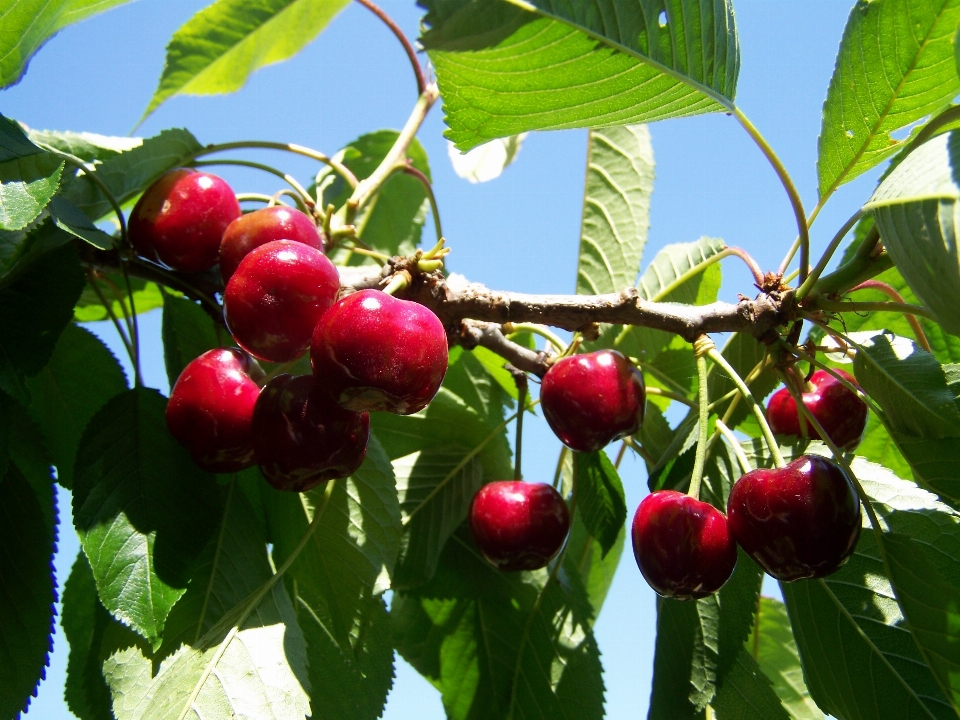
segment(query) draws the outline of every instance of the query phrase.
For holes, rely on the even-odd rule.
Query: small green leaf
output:
[[[355,221],[359,237],[376,251],[389,255],[408,255],[415,251],[421,240],[421,232],[429,207],[425,188],[418,179],[404,173],[395,173],[380,189],[372,202],[359,213]],[[368,177],[386,156],[400,133],[394,130],[381,130],[358,137],[337,154],[345,166],[359,178]],[[352,191],[345,181],[325,165],[317,175],[316,186],[322,189],[322,207],[331,204],[340,208],[349,197]],[[418,140],[414,139],[407,150],[407,157],[413,166],[429,179],[431,175],[426,152]],[[373,262],[371,258],[348,253],[333,255],[336,263],[354,265]]]
[[[603,451],[589,453],[574,452],[574,473],[578,496],[578,506],[582,514],[584,522],[590,534],[600,542],[603,558],[611,550],[625,525],[626,517],[626,505],[623,486],[616,469]]]
[[[858,0],[848,19],[824,106],[819,145],[818,172],[820,197],[825,198],[841,184],[852,180],[901,148],[905,141],[894,139],[891,134],[935,112],[948,103],[960,92],[960,85],[953,59],[952,39],[960,17],[960,3],[955,0],[935,0],[918,4],[909,0]]]
[[[201,149],[201,145],[191,133],[184,129],[166,129],[156,136],[146,139],[128,151],[106,157],[96,167],[95,173],[122,206],[132,200],[163,173],[181,165]],[[72,171],[65,175],[61,194],[87,215],[90,220],[97,221],[114,209],[101,190],[82,174]]]
[[[785,606],[782,602],[771,598],[761,597],[753,631],[743,647],[757,663],[762,671],[773,682],[773,688],[792,720],[823,720],[824,715],[810,697],[809,692],[804,681],[799,655]]]
[[[101,250],[111,250],[114,246],[114,239],[98,228],[75,206],[61,196],[57,195],[51,199],[49,207],[52,220],[57,227],[73,236],[78,238]]]
[[[63,28],[128,1],[123,0],[12,0],[4,4],[2,16],[4,31],[0,37],[0,89],[16,84],[21,79],[31,58],[45,42]]]
[[[577,294],[594,294],[618,292],[635,284],[649,228],[650,198],[653,190],[654,156],[647,126],[636,125],[593,130],[589,134],[587,164],[578,267]]]
[[[37,147],[26,135],[22,127],[15,121],[0,114],[0,163],[31,155],[40,154],[44,152],[41,148]]]
[[[104,403],[127,388],[127,382],[123,370],[113,355],[98,338],[86,330],[71,324],[65,328],[47,365],[39,374],[26,383],[33,400],[28,412],[40,427],[58,473],[58,481],[65,488],[71,488],[74,463],[82,434],[88,423]]]
[[[22,230],[39,217],[59,187],[63,170],[63,162],[50,153],[28,155],[0,163],[0,230],[11,231]]]
[[[164,418],[166,402],[158,392],[137,387],[112,398],[92,418],[81,440],[74,471],[74,522],[95,577],[101,601],[110,612],[156,646],[171,608],[185,591],[194,564],[215,531],[215,518],[219,516],[220,497],[214,478],[195,467],[186,450],[170,437]]]
[[[186,365],[205,352],[220,346],[217,328],[212,318],[196,303],[190,299],[175,297],[163,292],[163,311],[161,331],[163,341],[165,366],[170,387],[173,387]]]
[[[0,290],[0,388],[20,401],[25,407],[30,404],[23,377],[35,375],[45,367],[53,352],[61,333],[70,320],[72,309],[83,287],[83,277],[76,250],[70,246],[63,246],[42,256]]]
[[[3,560],[0,564],[0,671],[4,680],[0,685],[0,716],[14,717],[29,704],[30,697],[35,691],[48,663],[52,640],[56,581],[52,569],[55,531],[46,517],[55,514],[55,501],[50,481],[41,493],[34,488],[15,463],[9,463],[0,486],[0,545],[3,549]]]
[[[447,135],[463,152],[491,139],[533,130],[622,125],[731,109],[739,70],[739,48],[732,7],[723,0],[701,0],[691,3],[680,0],[646,0],[627,4],[605,0],[591,7],[546,0],[499,2],[420,0],[427,13],[423,22],[428,29],[420,39],[436,69],[449,129]]]
[[[175,95],[211,95],[235,92],[244,86],[251,74],[261,67],[289,59],[315,38],[347,4],[347,0],[259,0],[254,3],[244,0],[218,0],[196,14],[173,35],[167,47],[165,66],[157,89],[144,114],[143,120],[166,100]]]

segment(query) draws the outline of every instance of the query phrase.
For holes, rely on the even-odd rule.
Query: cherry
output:
[[[221,239],[227,226],[242,214],[240,206],[230,186],[218,176],[188,168],[179,168],[167,172],[148,187],[136,204],[130,217],[128,233],[137,253],[146,258],[159,261],[173,269],[185,272],[201,272],[214,266],[217,262]]]
[[[647,582],[659,595],[683,600],[701,598],[717,592],[732,575],[737,559],[736,545],[724,515],[710,504],[673,490],[661,490],[650,494],[640,504],[633,519],[632,538],[634,553],[639,569]]]
[[[254,446],[256,459],[267,482],[278,490],[302,492],[328,480],[350,476],[359,468],[365,456],[369,430],[369,416],[365,413],[357,413],[342,409],[321,391],[312,375],[296,376],[282,374],[275,377],[264,387],[253,413]]]
[[[299,210],[282,206],[272,206],[245,214],[232,221],[223,234],[219,250],[220,271],[224,284],[228,282],[245,256],[255,248],[272,241],[281,240],[290,240],[299,242],[319,250],[323,250],[320,233],[312,219]]]
[[[488,561],[502,571],[532,570],[542,568],[558,553],[568,533],[570,522],[568,508],[560,494],[550,485],[543,483],[528,483],[520,481],[496,481],[483,486],[474,498],[469,512],[469,523],[475,544]]]
[[[645,388],[642,375],[623,354],[614,350],[599,351],[562,358],[548,370],[542,381],[540,392],[541,405],[548,424],[561,441],[573,450],[588,452],[599,450],[614,439],[635,433],[642,424],[645,406]]]
[[[254,249],[244,258],[226,286],[224,297],[225,319],[237,343],[255,357],[272,362],[285,362],[295,359],[309,346],[312,332],[321,316],[334,301],[339,290],[339,277],[335,266],[317,249],[295,241],[282,240],[271,242]]]
[[[188,449],[197,465],[208,471],[222,473],[235,472],[254,465],[253,436],[251,426],[254,408],[260,389],[250,376],[251,364],[246,355],[235,349],[214,349],[203,354],[189,363],[182,372],[173,387],[166,410],[166,421],[171,434]]]
[[[854,552],[861,531],[861,508],[854,486],[844,470],[831,460],[817,455],[804,455],[780,469],[758,469],[745,474],[730,491],[727,513],[731,531],[738,544],[769,574],[778,580],[789,581],[805,578],[818,578],[831,574],[843,565]]]
[[[314,374],[342,407],[356,411],[388,411],[404,415],[415,413],[424,408],[437,393],[447,369],[448,351],[446,334],[442,323],[432,311],[417,303],[396,298],[376,290],[362,290],[340,300],[324,313],[316,327],[311,346],[311,360]]]
[[[867,406],[857,395],[829,373],[823,370],[816,370],[809,380],[814,389],[802,393],[803,402],[837,446],[851,451],[859,444],[867,419]],[[769,424],[775,434],[802,436],[796,403],[787,388],[782,388],[771,396],[767,409]],[[807,435],[813,439],[821,439],[818,431],[807,422]],[[856,386],[856,380],[843,370],[835,370],[837,374]]]

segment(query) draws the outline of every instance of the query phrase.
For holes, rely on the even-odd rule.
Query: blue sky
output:
[[[136,134],[152,135],[167,127],[187,127],[203,142],[255,139],[297,142],[331,153],[366,131],[401,127],[415,99],[413,79],[403,53],[387,30],[366,9],[351,5],[311,46],[291,61],[259,71],[240,93],[219,98],[173,98],[151,116]],[[447,158],[441,109],[436,107],[418,136],[428,152],[446,235],[453,250],[448,267],[492,287],[529,292],[574,292],[587,134],[585,130],[533,134],[527,140],[516,163],[494,182],[477,186],[456,177]],[[33,127],[127,135],[149,102],[162,68],[165,44],[175,30],[206,3],[199,0],[141,0],[65,30],[42,49],[19,86],[0,92],[0,111]],[[664,245],[710,235],[748,249],[765,269],[775,269],[797,230],[784,193],[763,157],[732,118],[713,115],[659,123],[651,127],[657,169],[646,263]],[[821,108],[851,0],[735,0],[742,56],[737,102],[775,148],[794,179],[808,209],[816,203],[816,150]],[[605,669],[608,717],[617,720],[645,715],[650,691],[655,623],[654,601],[628,549],[595,629]],[[397,679],[384,716],[389,720],[432,720],[444,717],[438,693],[398,658]],[[813,258],[871,191],[876,172],[840,189],[813,228]],[[540,419],[525,423],[524,468],[527,480],[552,480],[559,444]],[[28,717],[56,719],[73,717],[61,701],[67,647],[58,631],[51,667]],[[142,318],[146,384],[166,391],[157,311]],[[727,260],[721,299],[735,300],[737,293],[753,295],[752,280],[736,260]],[[643,464],[628,459],[621,468],[631,514],[646,492]],[[420,14],[412,1],[384,0],[382,6],[415,38]],[[56,567],[62,583],[79,548],[68,522],[62,529]],[[273,183],[247,171],[222,172],[237,191],[274,191]],[[315,170],[306,160],[282,158],[286,170],[306,181]],[[110,326],[95,328],[120,356],[122,351]],[[69,512],[69,496],[60,493],[62,518]]]

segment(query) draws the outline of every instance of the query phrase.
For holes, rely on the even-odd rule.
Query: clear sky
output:
[[[385,28],[365,9],[352,5],[313,43],[292,61],[261,70],[238,95],[209,98],[176,98],[163,105],[136,133],[149,136],[167,127],[188,127],[203,143],[256,138],[301,143],[331,154],[363,132],[402,126],[415,99],[415,84],[402,51]],[[436,107],[418,136],[428,151],[446,236],[453,250],[448,267],[492,287],[529,292],[574,292],[585,157],[585,130],[531,134],[515,163],[500,179],[478,187],[456,177],[448,161],[440,107]],[[125,135],[135,126],[157,83],[169,35],[207,2],[200,0],[141,0],[65,30],[38,53],[20,85],[0,93],[0,112],[34,127]],[[646,264],[663,245],[710,235],[748,249],[765,269],[775,269],[797,230],[786,197],[767,163],[732,118],[712,115],[655,124],[651,129],[657,170]],[[822,104],[851,0],[735,0],[742,56],[737,102],[777,151],[795,181],[808,208],[816,203],[816,145]],[[654,595],[643,582],[628,548],[595,630],[604,663],[608,718],[615,720],[645,716],[650,689],[655,623]],[[396,682],[384,716],[388,720],[438,720],[444,716],[438,693],[398,658]],[[821,214],[813,229],[813,258],[871,191],[876,172],[842,188]],[[51,666],[28,717],[55,720],[72,717],[61,699],[68,647],[58,626]],[[541,419],[525,423],[524,469],[527,480],[552,480],[559,445]],[[146,384],[166,391],[157,310],[142,319]],[[647,490],[643,464],[627,459],[621,469],[631,515]],[[735,260],[727,260],[721,300],[755,294],[748,274]],[[382,6],[415,38],[421,13],[411,0],[383,0]],[[62,584],[79,547],[68,521],[61,527],[56,569]],[[276,190],[264,177],[226,167],[222,173],[238,192]],[[306,160],[270,157],[305,182],[315,170]],[[110,326],[93,328],[121,355],[122,350]],[[61,518],[69,518],[69,495],[60,492]]]

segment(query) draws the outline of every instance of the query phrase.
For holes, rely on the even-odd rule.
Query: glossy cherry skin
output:
[[[130,217],[128,232],[135,249],[141,256],[161,262],[173,269],[185,272],[199,272],[209,269],[217,263],[222,236],[228,225],[241,215],[240,206],[230,186],[218,176],[187,168],[180,168],[165,173],[146,190],[136,204]]]
[[[282,240],[268,243],[253,250],[244,258],[226,286],[224,297],[225,319],[237,343],[257,358],[273,362],[285,362],[295,359],[309,346],[313,331],[323,313],[332,305],[339,290],[339,275],[334,265],[319,250],[295,241]]]
[[[736,545],[723,513],[707,503],[673,490],[661,490],[650,494],[640,504],[633,519],[632,536],[634,555],[641,573],[649,585],[660,595],[681,600],[703,598],[718,591],[733,573],[737,558]]]
[[[393,297],[377,290],[363,290],[344,297],[325,312],[316,327],[311,346],[311,361],[314,374],[340,406],[355,411],[388,411],[403,415],[414,413],[424,408],[437,393],[447,369],[448,349],[445,329],[435,314],[423,305]]]
[[[867,406],[859,397],[829,373],[823,370],[818,370],[809,378],[814,390],[802,393],[803,402],[837,446],[849,450],[854,449],[860,442],[867,419]],[[767,410],[769,425],[775,434],[801,436],[801,427],[795,400],[786,388],[780,388],[769,400]],[[808,437],[821,440],[819,433],[807,422]],[[837,374],[857,386],[856,380],[843,370],[836,370]]]
[[[359,468],[365,456],[369,432],[369,416],[365,413],[356,413],[342,409],[320,390],[312,375],[299,376],[277,375],[263,388],[253,414],[254,449],[257,463],[268,483],[278,490],[301,492],[308,490],[325,481],[349,476]]]
[[[241,215],[227,226],[220,244],[219,257],[221,277],[226,285],[244,257],[255,248],[270,242],[280,240],[289,240],[299,242],[321,251],[323,250],[320,233],[312,219],[297,209],[281,206],[272,206]]]
[[[470,509],[469,522],[475,544],[487,560],[499,569],[506,571],[532,570],[544,567],[558,553],[568,533],[570,522],[568,508],[562,497],[550,484],[516,481],[496,481],[483,486],[475,496]]]
[[[174,385],[166,409],[166,421],[171,434],[188,449],[197,465],[208,471],[222,473],[235,472],[254,465],[252,422],[254,407],[261,389],[250,377],[250,361],[241,351],[234,349],[213,349],[201,355],[186,366]]]
[[[541,405],[548,424],[563,443],[575,451],[588,452],[599,450],[614,439],[635,433],[642,424],[645,406],[645,388],[642,375],[623,354],[614,350],[601,350],[595,352],[571,356],[559,360],[548,370],[542,381],[540,392]]]
[[[738,544],[772,577],[785,581],[828,576],[842,566],[854,552],[861,530],[861,507],[851,480],[840,466],[825,457],[805,454],[781,469],[757,469],[746,474],[735,484],[729,496],[727,513],[731,531]]]

